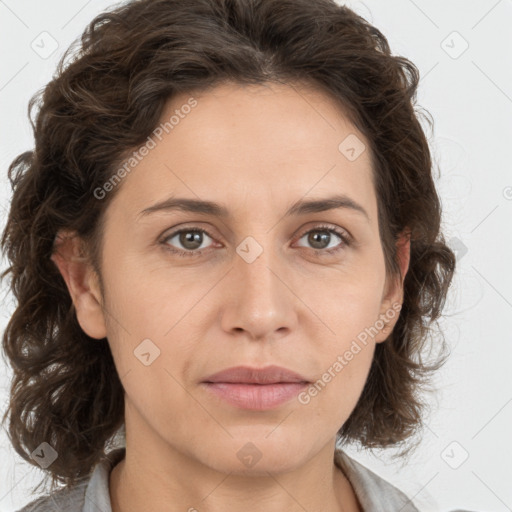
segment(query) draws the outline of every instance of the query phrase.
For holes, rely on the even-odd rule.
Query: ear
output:
[[[57,233],[51,258],[65,281],[76,311],[77,319],[84,332],[92,338],[101,339],[106,337],[106,328],[101,293],[97,274],[83,252],[83,240],[74,233],[66,230],[62,230]]]
[[[407,227],[400,234],[396,245],[398,262],[402,277],[398,276],[391,280],[386,279],[386,285],[382,300],[379,318],[384,322],[384,326],[375,337],[375,342],[378,343],[385,341],[391,333],[399,317],[400,310],[403,302],[403,285],[405,277],[409,268],[410,256],[410,240],[411,232]]]

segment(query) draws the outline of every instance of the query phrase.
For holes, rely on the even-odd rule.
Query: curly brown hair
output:
[[[455,269],[455,256],[440,233],[441,207],[433,179],[429,146],[415,107],[419,73],[415,65],[404,57],[392,56],[385,35],[351,10],[331,0],[135,0],[98,15],[63,56],[53,79],[30,100],[28,112],[35,138],[35,149],[20,154],[9,166],[8,177],[14,194],[1,244],[11,263],[1,277],[11,274],[10,288],[17,305],[3,335],[3,349],[14,372],[9,405],[2,422],[9,416],[8,436],[19,456],[36,466],[30,454],[43,442],[49,442],[59,456],[45,471],[53,486],[60,482],[69,486],[88,476],[124,425],[124,393],[108,343],[99,343],[81,329],[65,282],[51,258],[56,234],[61,228],[75,232],[86,242],[84,246],[99,276],[104,214],[120,186],[99,201],[93,190],[105,183],[128,153],[142,144],[157,126],[166,102],[177,93],[203,91],[222,83],[261,84],[266,82],[307,83],[327,94],[343,108],[350,120],[369,141],[378,207],[379,232],[389,275],[400,275],[395,245],[402,230],[411,229],[410,265],[404,283],[404,300],[397,324],[385,343],[377,344],[368,379],[356,407],[337,435],[341,442],[358,442],[367,449],[406,445],[420,429],[427,404],[420,396],[431,373],[447,360],[444,337],[431,338],[433,322],[440,316]],[[440,348],[438,357],[431,361],[421,359],[425,348]],[[38,106],[34,124],[31,110]]]

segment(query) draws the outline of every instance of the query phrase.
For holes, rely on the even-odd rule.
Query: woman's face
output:
[[[367,378],[376,342],[383,342],[382,319],[395,323],[402,296],[400,286],[387,282],[377,219],[377,200],[372,182],[368,142],[328,98],[311,90],[281,85],[244,87],[229,84],[203,94],[175,96],[162,117],[163,124],[175,116],[138,154],[141,161],[124,174],[119,192],[107,210],[102,258],[104,299],[93,286],[91,294],[104,304],[92,315],[78,305],[77,314],[84,331],[95,337],[107,336],[125,392],[127,442],[155,455],[169,448],[220,471],[244,471],[248,454],[259,459],[253,471],[285,470],[299,465],[331,441],[353,410]],[[256,368],[278,365],[298,373],[313,385],[294,388],[295,395],[281,403],[267,402],[256,405],[246,400],[236,405],[219,395],[203,382],[215,372],[241,365]],[[225,215],[206,207],[194,210],[166,207],[164,202],[182,200],[215,203]],[[330,207],[305,207],[309,201],[324,201],[337,197]],[[266,393],[256,389],[253,398]]]

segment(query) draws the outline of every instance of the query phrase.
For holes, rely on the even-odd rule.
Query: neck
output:
[[[138,462],[136,457],[130,457],[130,450],[126,450],[126,456],[110,472],[109,483],[112,512],[133,512],[143,510],[151,510],[155,512],[188,511],[229,512],[243,509],[248,512],[276,512],[284,510],[295,512],[319,509],[325,512],[362,512],[362,508],[349,481],[340,468],[333,464],[328,479],[326,474],[317,474],[318,478],[309,476],[307,484],[296,479],[300,475],[300,471],[286,474],[266,474],[269,476],[243,476],[231,474],[213,474],[207,471],[202,475],[190,478],[180,471],[168,473],[164,476],[149,468],[143,468]]]

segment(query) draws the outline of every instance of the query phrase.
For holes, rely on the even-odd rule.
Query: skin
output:
[[[126,458],[113,469],[109,479],[113,512],[145,510],[164,511],[353,511],[362,510],[348,479],[333,463],[335,436],[356,405],[368,375],[376,343],[384,342],[398,319],[398,313],[306,406],[294,398],[275,410],[251,411],[236,408],[207,392],[200,383],[212,373],[241,364],[258,367],[276,364],[293,370],[316,382],[359,335],[403,299],[403,279],[387,279],[378,227],[376,194],[372,183],[369,149],[351,162],[337,148],[347,135],[354,134],[369,148],[369,142],[346,119],[333,101],[314,89],[285,85],[245,86],[225,84],[205,93],[192,95],[199,103],[123,180],[120,190],[107,210],[101,267],[105,296],[100,293],[99,278],[85,260],[78,259],[78,238],[63,238],[52,258],[67,283],[81,328],[95,339],[107,337],[125,392]],[[226,204],[233,218],[178,211],[161,211],[138,217],[140,211],[172,195]],[[368,217],[347,208],[287,217],[283,213],[297,200],[328,197],[341,191],[366,209]],[[317,247],[307,233],[326,233],[321,224],[349,232],[354,242],[348,247],[334,234]],[[147,337],[160,349],[160,355],[147,367],[134,356],[134,350]],[[248,235],[254,238],[264,251],[250,264],[235,251]],[[236,454],[250,441],[262,456],[252,468],[242,464]],[[196,246],[170,234],[184,227],[207,229]],[[161,120],[166,120],[191,96],[185,93],[169,101]],[[401,238],[398,248],[403,277],[409,266],[409,243]],[[202,255],[182,258],[164,248],[191,250],[201,243]],[[336,254],[314,254],[318,247],[342,248]]]

